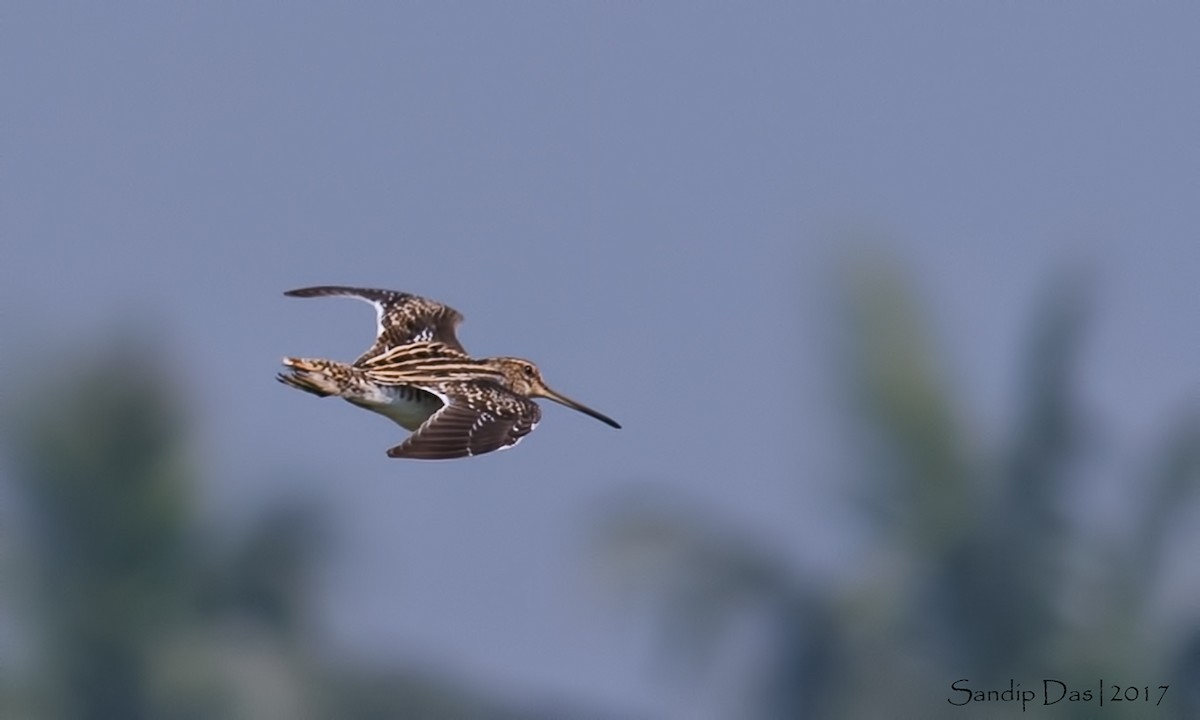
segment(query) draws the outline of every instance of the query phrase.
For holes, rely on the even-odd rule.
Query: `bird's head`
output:
[[[549,399],[590,416],[615,428],[621,427],[618,423],[606,416],[551,389],[545,382],[540,371],[535,364],[525,359],[508,357],[500,357],[491,359],[505,377],[506,384],[509,390],[524,397],[531,398],[539,397]]]

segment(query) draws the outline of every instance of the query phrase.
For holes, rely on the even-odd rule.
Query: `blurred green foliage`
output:
[[[1077,397],[1080,347],[1089,311],[1088,287],[1079,276],[1058,277],[1038,304],[1020,361],[1015,418],[1004,438],[988,444],[966,433],[972,424],[952,392],[917,303],[897,267],[888,263],[855,264],[846,285],[842,366],[857,476],[847,481],[860,524],[834,543],[858,535],[869,539],[858,570],[831,581],[795,566],[751,528],[737,529],[674,498],[635,497],[621,501],[601,525],[599,550],[630,596],[649,601],[668,655],[703,673],[731,652],[726,636],[749,617],[770,629],[759,643],[733,716],[742,718],[1025,717],[1019,702],[988,702],[962,708],[950,684],[965,677],[971,690],[1006,690],[1011,678],[1039,695],[1027,711],[1054,717],[1091,718],[1101,713],[1097,700],[1043,707],[1043,678],[1061,679],[1073,688],[1096,688],[1097,681],[1142,686],[1172,685],[1160,708],[1141,702],[1105,702],[1104,717],[1200,717],[1200,623],[1156,622],[1151,602],[1171,578],[1167,557],[1182,522],[1196,517],[1200,462],[1200,427],[1195,416],[1180,417],[1148,471],[1129,478],[1142,502],[1126,507],[1129,524],[1084,524],[1069,507],[1095,489],[1093,428]]]
[[[1181,416],[1129,482],[1138,489],[1122,523],[1084,523],[1070,505],[1094,489],[1094,426],[1077,397],[1079,353],[1089,312],[1088,288],[1074,277],[1055,282],[1038,305],[1022,352],[1013,423],[1003,437],[986,443],[968,433],[971,418],[956,400],[912,292],[892,265],[861,265],[846,284],[844,382],[858,476],[846,481],[859,523],[846,534],[867,539],[856,570],[831,579],[806,570],[757,532],[690,506],[677,497],[635,498],[618,506],[603,525],[601,548],[629,596],[643,600],[684,678],[725,671],[731,631],[750,617],[763,629],[729,716],[738,718],[1017,717],[1020,704],[953,707],[951,682],[968,677],[973,689],[1005,689],[1010,678],[1037,688],[1044,677],[1084,687],[1102,677],[1130,685],[1172,685],[1155,717],[1200,717],[1200,624],[1154,618],[1182,525],[1195,516],[1200,475],[1200,416]],[[310,503],[294,502],[271,507],[239,534],[196,516],[203,474],[192,453],[186,399],[152,344],[122,336],[72,366],[44,369],[2,412],[13,507],[0,538],[0,621],[12,626],[13,647],[0,648],[0,717],[22,720],[206,720],[213,718],[500,720],[603,717],[574,706],[512,706],[462,681],[418,667],[391,667],[331,660],[315,628],[310,592],[327,535],[324,519]],[[1037,709],[1055,717],[1095,717],[1094,702]],[[1108,703],[1104,717],[1146,717],[1143,705]]]

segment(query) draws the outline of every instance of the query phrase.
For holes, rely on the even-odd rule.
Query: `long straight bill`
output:
[[[547,388],[544,391],[544,397],[592,417],[614,428],[620,429],[621,427],[616,421],[601,413],[554,391]]]

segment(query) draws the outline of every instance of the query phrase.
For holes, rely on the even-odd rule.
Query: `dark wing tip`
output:
[[[382,293],[391,291],[383,291],[351,287],[347,286],[312,286],[285,291],[283,294],[289,297],[316,297],[332,295],[355,295],[365,293]]]
[[[402,444],[387,450],[387,457],[397,459],[409,459],[431,461],[456,459],[470,456],[469,452],[464,449],[453,449],[443,448],[439,449],[406,447]]]

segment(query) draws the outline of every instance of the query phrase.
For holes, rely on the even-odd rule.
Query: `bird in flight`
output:
[[[471,358],[454,334],[463,316],[451,307],[419,296],[395,291],[337,286],[320,286],[287,291],[286,297],[352,296],[372,304],[377,312],[377,333],[373,345],[352,364],[322,359],[284,358],[285,371],[276,375],[279,382],[321,397],[335,396],[387,417],[413,433],[403,442],[387,451],[389,457],[439,460],[473,456],[514,446],[537,426],[542,412],[533,398],[548,398],[618,428],[622,427],[612,419],[549,388],[534,363],[514,357]]]

